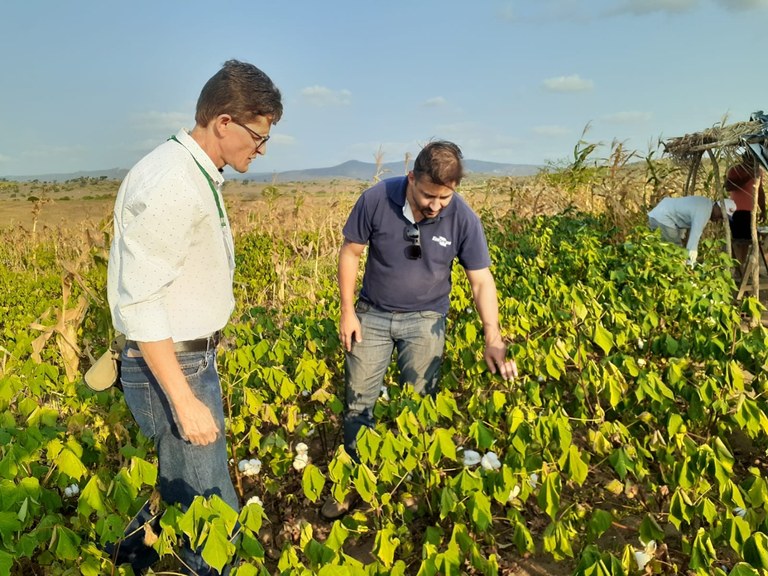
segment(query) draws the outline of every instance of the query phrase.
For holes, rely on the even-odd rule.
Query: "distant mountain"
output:
[[[257,182],[295,182],[336,179],[347,179],[371,181],[376,173],[376,164],[351,160],[332,167],[298,170],[270,173],[227,174],[227,179],[246,180]],[[496,177],[507,176],[526,176],[536,174],[541,170],[541,166],[521,164],[509,164],[471,160],[464,160],[465,171],[468,175]],[[126,169],[114,168],[109,170],[91,171],[83,171],[65,174],[61,173],[19,176],[2,176],[4,180],[23,182],[37,180],[41,182],[60,182],[85,178],[122,180],[127,173]],[[406,173],[403,161],[382,164],[383,177],[397,176]]]
[[[376,164],[351,160],[332,167],[299,170],[269,173],[253,173],[239,174],[229,177],[233,179],[245,179],[257,182],[281,182],[322,180],[331,179],[353,179],[365,181],[371,181],[376,173]],[[541,170],[541,166],[520,164],[510,164],[490,162],[469,159],[464,161],[465,172],[470,175],[505,176],[527,176],[536,174]],[[405,174],[405,166],[403,162],[391,162],[382,164],[383,178]]]
[[[113,169],[90,171],[82,171],[71,173],[57,173],[33,175],[15,176],[11,175],[5,176],[0,176],[0,178],[8,181],[27,182],[36,180],[42,182],[64,182],[70,180],[77,180],[81,178],[105,179],[110,180],[122,180],[128,172],[128,169],[114,168]]]

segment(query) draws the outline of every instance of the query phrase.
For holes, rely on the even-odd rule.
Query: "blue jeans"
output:
[[[360,301],[356,305],[356,313],[361,325],[362,341],[353,343],[351,351],[346,353],[345,364],[346,407],[344,418],[344,445],[347,452],[357,461],[356,438],[359,431],[363,426],[371,427],[374,423],[373,410],[376,401],[380,395],[384,376],[390,364],[393,350],[397,348],[397,361],[400,385],[411,384],[417,393],[435,395],[445,341],[445,315],[433,311],[411,312],[387,312],[376,308],[366,302]]]
[[[204,446],[193,445],[181,437],[171,406],[165,394],[142,357],[130,357],[124,352],[122,356],[121,379],[126,402],[143,434],[154,441],[158,455],[159,489],[163,501],[169,504],[179,504],[183,508],[188,507],[197,495],[208,497],[218,495],[235,510],[239,510],[239,501],[229,474],[221,388],[216,367],[216,353],[213,349],[205,352],[178,353],[177,358],[192,391],[198,399],[208,406],[219,427],[220,434],[214,443]],[[218,573],[205,563],[199,553],[185,547],[179,555],[192,571],[187,573],[203,576]],[[228,566],[221,574],[230,572]]]

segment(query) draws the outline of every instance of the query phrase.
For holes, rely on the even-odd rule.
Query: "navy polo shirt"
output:
[[[450,202],[434,220],[418,223],[423,257],[415,260],[406,258],[407,247],[412,244],[404,232],[410,224],[402,212],[406,201],[407,177],[397,177],[383,180],[362,193],[355,205],[343,229],[345,239],[356,244],[368,244],[368,254],[360,298],[385,311],[434,311],[444,314],[448,312],[451,287],[451,270],[455,258],[467,270],[478,270],[490,267],[490,258],[484,232],[479,218],[459,195],[454,193]]]

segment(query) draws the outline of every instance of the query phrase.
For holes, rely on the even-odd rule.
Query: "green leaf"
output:
[[[87,470],[78,456],[69,447],[65,445],[54,461],[59,470],[74,480],[79,480],[86,474]]]
[[[57,557],[63,560],[76,560],[80,555],[80,545],[81,539],[72,530],[60,525],[54,528],[52,543],[53,550]]]
[[[469,432],[470,439],[473,439],[480,450],[486,450],[492,446],[495,440],[493,433],[486,427],[482,421],[476,420],[470,425]]]
[[[456,460],[456,447],[453,438],[454,428],[448,429],[439,428],[434,431],[432,440],[429,447],[428,454],[429,462],[435,465],[437,465],[443,456],[454,461]]]
[[[78,512],[85,516],[94,511],[102,513],[107,511],[104,502],[102,492],[99,487],[99,483],[97,477],[92,477],[88,482],[81,492],[78,502]]]
[[[325,484],[325,478],[321,471],[314,465],[310,463],[304,468],[302,479],[302,485],[305,495],[310,501],[315,502],[317,501],[322,491]]]
[[[155,486],[157,478],[157,466],[137,457],[131,458],[130,475],[135,487],[139,489],[144,485],[151,486]]]
[[[400,543],[400,539],[395,536],[395,528],[393,524],[389,523],[382,529],[377,532],[374,547],[374,552],[377,558],[381,561],[384,566],[388,568],[392,566],[394,562],[394,557],[396,550]]]
[[[691,556],[689,562],[690,569],[705,569],[710,567],[712,562],[716,560],[716,552],[712,543],[710,536],[705,532],[703,528],[699,528],[692,545]]]
[[[491,525],[492,521],[491,506],[490,499],[482,492],[478,491],[473,493],[469,499],[470,516],[473,523],[481,533]]]
[[[343,545],[350,534],[350,530],[345,527],[341,522],[334,522],[325,543],[329,548],[337,552],[341,550]]]
[[[641,541],[648,543],[651,541],[662,541],[664,538],[664,532],[655,519],[651,514],[646,514],[640,524],[639,533]]]
[[[611,513],[605,510],[599,509],[595,509],[590,517],[588,524],[588,531],[591,539],[596,540],[610,528],[612,524],[613,518]]]
[[[589,470],[587,464],[582,460],[581,453],[577,446],[571,444],[568,450],[560,460],[560,464],[564,473],[581,487],[586,479]]]
[[[553,472],[546,475],[542,482],[542,484],[537,499],[539,506],[554,520],[559,510],[560,500],[560,477],[557,472]]]
[[[612,334],[599,323],[596,324],[593,336],[593,340],[603,351],[607,355],[613,346],[614,342]]]
[[[203,559],[212,567],[219,571],[228,563],[235,550],[235,546],[230,541],[230,535],[225,522],[222,518],[215,518],[208,524],[208,533],[203,546],[202,555]]]
[[[354,479],[354,484],[357,491],[361,498],[366,502],[371,503],[375,496],[377,496],[377,479],[374,473],[364,464],[360,464],[357,468],[357,473]]]
[[[755,532],[746,541],[743,548],[743,557],[751,566],[757,568],[768,569],[768,536],[761,532]]]
[[[760,573],[748,564],[741,562],[733,566],[733,567],[728,574],[731,576],[760,576]]]

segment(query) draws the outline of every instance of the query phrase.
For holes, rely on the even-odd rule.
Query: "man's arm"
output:
[[[484,268],[477,270],[465,270],[473,293],[474,302],[483,325],[485,341],[485,348],[484,357],[491,373],[496,374],[497,369],[504,380],[508,380],[518,376],[517,367],[514,359],[506,360],[507,347],[501,335],[499,322],[498,303],[495,282],[489,268]]]
[[[160,384],[168,399],[173,410],[176,422],[183,437],[193,444],[204,446],[215,441],[219,433],[217,424],[209,408],[194,395],[178,362],[171,338],[154,342],[138,342],[139,348],[149,368]]]
[[[355,290],[360,258],[366,245],[351,242],[345,239],[339,253],[338,272],[338,279],[341,309],[339,329],[341,342],[345,350],[351,351],[353,342],[362,342],[361,327],[355,311]]]

